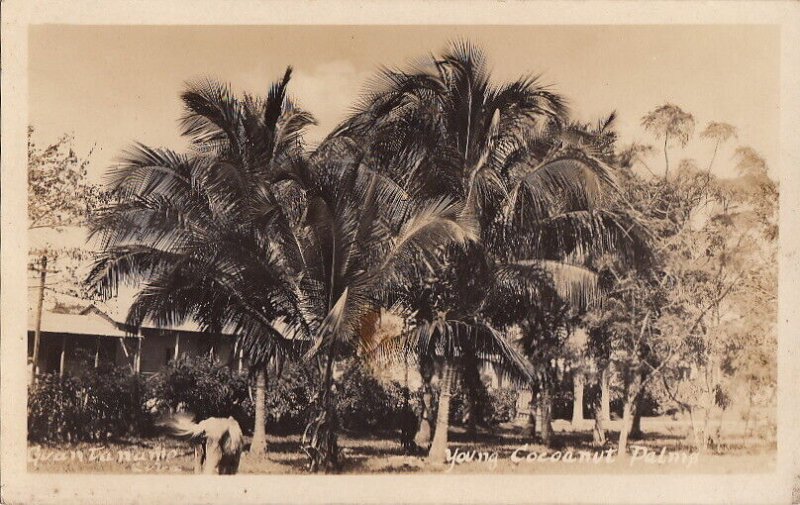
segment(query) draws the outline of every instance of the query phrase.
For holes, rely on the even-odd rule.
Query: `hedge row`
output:
[[[28,439],[36,442],[93,441],[133,436],[150,436],[156,434],[155,423],[159,417],[180,410],[191,412],[198,419],[214,416],[233,416],[247,433],[252,430],[254,415],[252,383],[246,374],[227,367],[208,357],[182,359],[172,363],[159,373],[146,378],[109,367],[89,368],[80,376],[60,378],[56,375],[42,375],[29,391],[28,406]],[[363,432],[395,429],[402,410],[409,407],[419,412],[420,400],[418,392],[409,392],[398,382],[383,384],[357,362],[348,368],[337,389],[337,407],[342,427],[348,431]],[[269,376],[266,403],[268,432],[297,433],[305,427],[314,398],[316,370],[295,364],[286,365],[280,377]],[[480,404],[481,424],[488,425],[512,420],[515,414],[516,392],[509,390],[490,391],[484,390],[475,398]],[[458,390],[452,400],[451,419],[456,425],[462,422],[468,409],[467,393]]]

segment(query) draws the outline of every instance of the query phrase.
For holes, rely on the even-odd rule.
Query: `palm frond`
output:
[[[477,238],[475,222],[472,217],[463,214],[463,205],[448,199],[442,198],[421,206],[403,225],[394,241],[393,245],[383,261],[381,271],[390,268],[395,261],[418,250],[429,250],[434,244],[464,244]]]
[[[242,112],[240,104],[233,94],[229,85],[206,78],[187,83],[187,89],[181,94],[181,98],[184,103],[185,112],[180,122],[183,135],[190,137],[192,142],[197,146],[210,145],[215,143],[234,152],[239,152],[240,142],[238,133]]]
[[[517,273],[525,275],[523,268],[530,268],[534,270],[526,274],[533,274],[535,280],[540,280],[539,272],[543,271],[548,273],[549,277],[559,296],[573,307],[581,310],[585,310],[597,302],[600,298],[599,277],[597,273],[587,268],[559,261],[547,260],[525,260],[512,263],[508,267],[518,267]]]
[[[432,321],[421,321],[412,329],[398,336],[387,338],[376,344],[369,352],[370,357],[386,363],[413,362],[431,358],[450,361],[464,359],[468,353],[484,362],[493,364],[500,373],[521,384],[528,384],[532,378],[527,360],[507,341],[505,337],[487,322],[482,320],[470,321],[436,319]]]
[[[309,360],[313,358],[319,354],[323,348],[330,346],[335,341],[339,341],[344,340],[347,336],[348,332],[352,332],[355,324],[352,320],[348,320],[348,313],[347,309],[348,301],[348,293],[349,287],[345,287],[343,291],[320,325],[314,345],[305,353],[304,359]]]
[[[281,80],[272,84],[267,95],[265,105],[263,122],[268,132],[274,134],[277,128],[277,122],[283,111],[286,98],[287,89],[292,73],[292,67],[288,66]]]

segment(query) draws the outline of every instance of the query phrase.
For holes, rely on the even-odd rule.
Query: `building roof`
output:
[[[41,331],[48,333],[56,333],[117,338],[138,338],[136,329],[116,320],[105,311],[92,304],[88,304],[79,310],[74,307],[69,313],[44,309],[42,312]],[[208,333],[201,331],[198,325],[188,322],[180,325],[165,327],[144,326],[140,329],[150,334],[155,331],[172,332],[178,332],[182,334],[189,334],[208,335]],[[34,332],[36,325],[36,311],[31,307],[28,311],[28,331]],[[234,336],[230,334],[217,335],[215,336]]]
[[[136,336],[119,329],[113,321],[97,311],[85,311],[79,314],[70,314],[42,311],[41,331],[49,333],[61,333],[92,336],[119,338],[136,338]],[[28,331],[35,331],[36,325],[36,312],[31,309],[28,313]]]

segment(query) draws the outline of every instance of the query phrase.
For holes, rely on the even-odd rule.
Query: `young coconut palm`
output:
[[[395,284],[414,259],[427,256],[440,244],[463,244],[475,237],[470,221],[462,216],[462,206],[448,198],[419,199],[369,167],[360,148],[346,138],[330,137],[304,163],[295,165],[275,177],[275,183],[284,183],[300,192],[304,203],[303,226],[294,235],[303,264],[302,288],[310,302],[309,309],[319,323],[315,330],[314,346],[305,354],[307,359],[316,360],[322,377],[314,415],[303,436],[303,449],[308,453],[310,470],[335,470],[340,463],[336,437],[338,429],[335,408],[335,387],[334,366],[343,357],[355,353],[366,344],[361,327],[371,314],[386,303],[388,286]]]
[[[481,244],[465,255],[442,249],[438,262],[424,263],[412,288],[432,290],[434,298],[450,297],[450,304],[440,304],[436,310],[420,310],[418,297],[411,293],[410,306],[418,311],[418,328],[441,328],[442,320],[458,322],[459,327],[487,319],[484,311],[490,303],[476,304],[464,298],[472,290],[486,295],[490,284],[474,279],[473,288],[448,286],[441,268],[455,269],[455,278],[476,278],[476,272],[489,271],[488,280],[508,278],[510,274],[555,283],[566,299],[586,302],[595,292],[595,274],[580,266],[587,255],[596,250],[616,249],[628,231],[617,226],[616,215],[597,212],[595,203],[616,186],[610,169],[596,156],[571,140],[564,99],[539,84],[535,78],[524,78],[502,85],[493,85],[482,53],[469,43],[457,43],[441,57],[434,57],[408,71],[384,71],[358,111],[338,128],[337,132],[367,146],[367,157],[381,171],[404,188],[431,195],[447,195],[463,202],[465,214],[474,216],[480,225]],[[512,365],[517,362],[516,355],[500,353],[493,356]],[[448,367],[441,367],[440,382],[448,385],[445,374],[453,375]],[[451,357],[467,352],[466,347],[453,350]],[[442,459],[441,444],[435,444],[438,452],[430,455]],[[412,332],[408,349],[418,347]],[[613,117],[597,128],[606,131]],[[442,329],[430,337],[449,334]],[[441,441],[447,430],[437,430]],[[482,335],[501,336],[495,330]],[[517,370],[524,377],[524,367]],[[419,356],[422,362],[431,357]]]
[[[293,233],[303,264],[301,286],[309,303],[307,307],[316,323],[314,345],[306,354],[307,359],[317,361],[322,379],[318,393],[315,414],[304,433],[302,445],[309,457],[309,466],[312,471],[337,469],[340,463],[336,436],[338,429],[335,407],[335,365],[339,360],[368,346],[361,328],[389,297],[389,290],[417,258],[429,256],[432,250],[442,244],[463,244],[475,238],[471,221],[463,216],[463,206],[449,198],[418,198],[369,166],[360,147],[347,138],[333,136],[324,141],[305,163],[294,164],[275,176],[274,182],[294,189],[303,196],[302,226]]]
[[[101,252],[87,281],[99,295],[114,295],[121,282],[140,286],[126,320],[136,327],[149,320],[159,325],[176,325],[191,319],[208,332],[234,331],[239,337],[238,347],[243,350],[256,377],[256,415],[251,453],[260,454],[266,452],[265,397],[267,363],[296,355],[298,342],[309,332],[299,282],[302,269],[291,232],[300,217],[287,212],[286,194],[269,180],[270,175],[303,157],[302,132],[313,120],[310,115],[295,107],[285,94],[292,70],[288,68],[282,80],[273,84],[264,100],[245,95],[242,100],[234,96],[228,86],[211,81],[192,83],[182,95],[186,112],[182,122],[182,134],[190,140],[193,150],[187,154],[138,145],[130,149],[110,172],[110,184],[118,200],[91,223],[91,234],[99,243]]]

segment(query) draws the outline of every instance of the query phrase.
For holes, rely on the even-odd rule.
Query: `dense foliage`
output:
[[[505,388],[497,389],[483,388],[474,396],[468,393],[466,389],[462,388],[455,391],[451,402],[450,423],[457,426],[469,426],[471,421],[469,416],[477,414],[479,418],[474,420],[477,426],[490,429],[501,423],[514,422],[517,415],[517,400],[519,395],[518,391],[512,388]],[[478,403],[478,408],[474,410],[469,407],[473,401]]]
[[[28,439],[32,441],[50,442],[63,441],[96,441],[136,434],[148,434],[152,419],[144,405],[146,397],[145,386],[142,378],[118,369],[102,367],[97,369],[89,368],[79,376],[59,378],[57,373],[40,375],[36,383],[30,388],[28,398]]]
[[[253,407],[248,390],[250,385],[247,374],[239,372],[221,364],[217,359],[207,356],[192,358],[183,358],[172,362],[159,373],[148,379],[148,395],[150,408],[161,412],[183,410],[191,413],[198,419],[233,416],[241,425],[247,427],[252,426]]]
[[[207,356],[176,360],[157,373],[146,378],[112,367],[87,368],[83,374],[61,378],[56,374],[41,375],[29,391],[28,414],[28,440],[43,442],[70,441],[94,441],[157,434],[156,421],[175,412],[188,412],[196,419],[233,416],[247,433],[252,433],[254,418],[251,384],[247,372],[239,372]],[[396,382],[381,383],[363,364],[353,364],[340,384],[341,390],[337,408],[343,427],[351,432],[370,432],[396,429],[399,414],[406,408],[418,409],[419,397]],[[283,433],[301,433],[311,414],[316,391],[314,368],[290,363],[281,374],[270,379],[266,394],[267,430]]]

